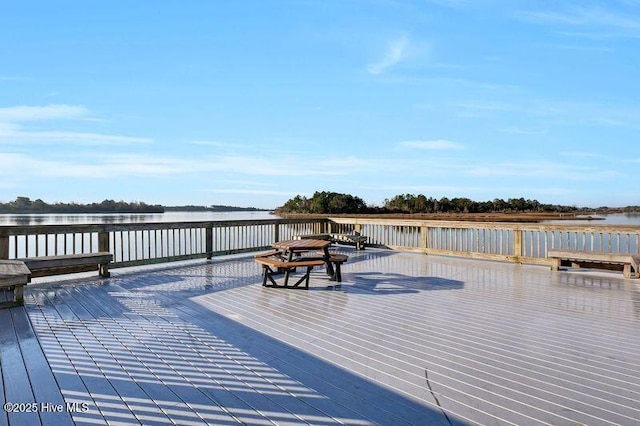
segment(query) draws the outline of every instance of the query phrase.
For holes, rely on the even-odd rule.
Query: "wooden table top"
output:
[[[283,250],[294,251],[313,250],[324,249],[332,243],[326,240],[306,239],[301,239],[299,240],[285,240],[276,242],[272,244],[273,249],[274,248]]]

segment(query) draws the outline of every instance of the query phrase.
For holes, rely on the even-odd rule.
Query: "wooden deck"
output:
[[[357,251],[341,248],[351,259],[344,265],[342,285],[329,281],[322,269],[312,272],[309,291],[262,288],[260,270],[252,255],[220,258],[210,262],[195,261],[184,266],[133,272],[121,270],[104,280],[93,277],[26,286],[24,306],[0,311],[0,395],[5,403],[36,403],[39,413],[0,413],[0,425],[101,424],[342,424],[357,425],[542,424],[565,425],[638,424],[640,391],[640,284],[609,272],[573,271],[551,272],[548,268],[378,250]]]

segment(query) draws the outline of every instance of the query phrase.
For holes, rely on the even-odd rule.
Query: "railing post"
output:
[[[515,229],[514,232],[514,262],[521,265],[522,247],[523,249],[522,240],[523,231],[519,229]]]
[[[8,260],[9,258],[9,236],[0,236],[0,259]]]
[[[109,232],[107,231],[99,231],[98,234],[98,251],[103,252],[111,252],[109,236]]]
[[[358,223],[357,223],[355,224],[354,225],[354,233],[357,235],[361,235],[362,225]]]
[[[426,226],[421,226],[420,229],[420,240],[421,238],[420,244],[420,248],[422,248],[426,255],[428,248],[428,229],[430,229]]]
[[[206,227],[205,237],[206,241],[205,243],[206,257],[207,260],[211,260],[213,255],[213,224],[209,223]]]
[[[280,223],[278,222],[277,221],[274,225],[274,242],[276,242],[280,241],[280,231],[279,227]]]

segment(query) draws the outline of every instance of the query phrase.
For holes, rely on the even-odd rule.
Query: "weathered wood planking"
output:
[[[69,412],[66,408],[62,394],[44,355],[40,344],[24,310],[11,309],[13,322],[18,341],[33,393],[35,401],[40,404],[40,417],[43,425],[59,426],[72,425],[73,421]],[[47,407],[56,407],[54,410]],[[60,406],[65,408],[59,410]]]
[[[6,403],[25,404],[25,408],[7,413],[8,423],[16,425],[42,425],[36,403],[37,404],[23,357],[18,336],[13,319],[12,310],[21,310],[22,315],[26,315],[22,307],[0,310],[0,365],[2,365],[2,379],[4,386],[4,399]]]

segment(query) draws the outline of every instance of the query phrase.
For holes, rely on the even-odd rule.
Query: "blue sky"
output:
[[[4,2],[0,16],[0,201],[9,201],[20,195],[52,202],[91,202],[109,199],[167,204],[221,204],[275,208],[297,194],[309,196],[318,190],[353,194],[376,206],[400,193],[469,198],[479,201],[525,197],[543,202],[582,206],[623,206],[640,204],[636,178],[640,160],[637,136],[640,129],[640,0],[594,1],[438,0],[144,1],[36,1]]]

